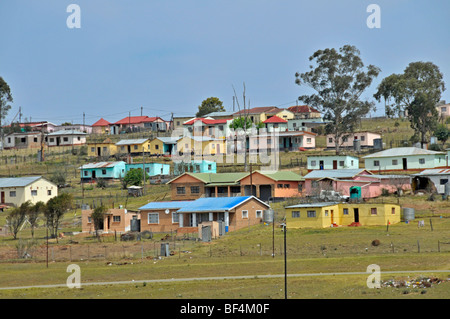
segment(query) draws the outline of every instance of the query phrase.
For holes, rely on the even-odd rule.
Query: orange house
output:
[[[129,211],[126,209],[109,209],[105,215],[102,223],[100,227],[99,231],[103,233],[112,233],[116,232],[123,233],[131,230],[131,220],[141,219],[138,213],[134,211]],[[95,233],[94,223],[91,216],[94,210],[92,209],[88,209],[86,210],[82,210],[82,232]]]
[[[297,196],[301,196],[303,188],[304,181],[303,177],[291,171],[275,171],[271,172],[255,171],[253,173],[248,175],[240,180],[241,190],[242,194],[247,195],[253,195],[262,200],[265,201],[276,198],[285,198]]]

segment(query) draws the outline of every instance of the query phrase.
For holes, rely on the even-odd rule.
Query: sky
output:
[[[203,100],[209,97],[219,97],[227,111],[233,111],[233,97],[236,93],[239,104],[243,106],[244,83],[247,107],[276,106],[283,108],[302,103],[296,100],[300,95],[312,93],[309,88],[295,84],[295,72],[303,73],[309,70],[309,58],[316,50],[353,45],[358,49],[365,66],[371,64],[381,68],[381,73],[363,95],[364,99],[376,102],[376,110],[368,116],[384,115],[384,105],[372,99],[378,84],[385,77],[395,73],[402,73],[410,62],[429,61],[437,65],[443,74],[446,87],[450,87],[450,1],[446,0],[315,0],[132,0],[0,0],[0,28],[2,35],[0,50],[0,76],[9,84],[14,100],[5,122],[16,120],[20,106],[22,120],[47,121],[57,124],[65,122],[92,124],[101,118],[114,122],[129,116],[148,115],[170,120],[172,116],[194,116]],[[380,7],[380,28],[368,28],[367,19],[373,13],[366,10],[371,3]],[[66,12],[69,4],[77,4],[80,9],[80,28],[69,28],[67,22],[73,11]],[[447,88],[441,99],[450,101],[450,94]]]

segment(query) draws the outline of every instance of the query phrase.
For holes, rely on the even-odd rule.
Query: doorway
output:
[[[5,193],[3,190],[1,193],[1,202],[0,203],[3,204],[5,203]]]
[[[407,158],[402,158],[403,168],[403,170],[407,170]]]
[[[354,222],[357,223],[359,222],[359,210],[358,208],[354,208]]]
[[[333,169],[337,169],[337,160],[333,160]]]

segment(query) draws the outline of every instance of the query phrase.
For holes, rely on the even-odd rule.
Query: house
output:
[[[174,161],[174,175],[177,176],[182,174],[186,172],[195,173],[217,173],[217,166],[216,162],[204,160],[191,160],[186,162],[182,161]]]
[[[215,174],[211,173],[190,173],[186,172],[181,175],[176,177],[168,182],[171,187],[171,200],[191,200],[199,198],[203,196],[208,197],[230,197],[241,196],[241,187],[239,182],[241,178],[245,177],[248,173],[219,173]]]
[[[150,141],[150,147],[149,151],[150,155],[159,155],[170,156],[175,153],[176,153],[177,149],[177,141],[181,138],[175,137],[156,137]]]
[[[114,142],[113,143],[111,139],[107,138],[100,142],[91,141],[93,142],[88,142],[87,145],[88,156],[93,157],[103,157],[108,158],[117,154],[117,147]]]
[[[343,169],[359,169],[359,158],[354,156],[344,155],[318,155],[314,156],[307,156],[307,168],[309,171],[311,170]]]
[[[134,163],[128,164],[128,162],[125,166],[126,168],[126,172],[127,172],[132,169],[145,169],[146,172],[150,177],[164,175],[169,175],[170,173],[170,164],[154,163]]]
[[[383,192],[392,193],[404,192],[411,189],[411,178],[407,175],[377,175],[365,169],[339,169],[335,170],[314,170],[304,176],[305,180],[305,196],[320,197],[323,192],[338,192],[340,196],[348,198],[363,199],[379,197]]]
[[[25,202],[30,201],[34,204],[40,201],[47,203],[48,200],[58,195],[58,186],[41,176],[26,176],[28,177],[6,178],[0,178],[0,204],[15,206],[19,206]]]
[[[275,115],[267,119],[263,122],[266,128],[267,132],[283,132],[288,130],[288,121]]]
[[[110,132],[110,126],[112,123],[102,118],[101,119],[97,121],[93,124],[91,125],[92,129],[92,134],[109,134]]]
[[[132,221],[140,220],[140,215],[134,211],[129,211],[126,209],[108,209],[104,216],[104,220],[99,226],[99,233],[124,233],[132,230]],[[82,221],[81,219],[82,232],[89,233],[95,233],[94,223],[91,216],[94,211],[93,209],[83,209],[82,212]]]
[[[364,203],[350,203],[328,202],[321,202],[319,203],[303,204],[293,205],[286,207],[286,224],[287,228],[323,228],[343,226],[386,226],[384,225],[399,223],[401,219],[401,207],[395,204],[373,203],[368,204]]]
[[[20,149],[39,148],[41,147],[42,137],[43,139],[42,133],[38,132],[25,132],[21,133],[12,133],[5,136],[3,146],[6,149]]]
[[[316,109],[307,105],[297,105],[295,106],[291,106],[286,109],[294,114],[294,119],[317,119],[321,118],[321,113]]]
[[[199,118],[195,118],[183,123],[184,131],[183,136],[187,136],[208,137],[216,139],[225,139],[225,137],[229,135],[229,126],[233,119],[219,119]]]
[[[197,118],[193,115],[191,116],[174,116],[173,119],[173,133],[178,136],[183,136],[184,128],[183,124],[188,121]],[[206,118],[207,118],[207,116],[203,116]]]
[[[120,154],[137,155],[141,155],[144,153],[150,153],[150,143],[149,139],[145,138],[141,138],[143,139],[123,139],[116,143],[117,151]]]
[[[169,232],[176,231],[180,227],[178,210],[192,203],[192,201],[164,201],[162,202],[151,202],[139,208],[140,220],[140,227],[141,231],[162,232]]]
[[[76,131],[83,132],[89,134],[93,133],[92,132],[92,126],[83,124],[68,124],[66,125],[61,125],[55,126],[54,131],[54,132],[59,131],[65,130],[68,131]]]
[[[169,130],[169,128],[166,121],[165,121],[159,117],[137,116],[130,116],[122,119],[114,123],[110,124],[110,134],[119,134],[125,132],[139,132],[143,131],[164,132]]]
[[[447,104],[445,101],[441,101],[437,107],[438,112],[439,116],[439,118],[444,120],[448,117],[450,117],[450,103]]]
[[[214,138],[206,136],[186,136],[179,139],[176,147],[178,156],[191,156],[189,155],[198,156],[207,156],[222,155],[226,153],[226,141],[223,139]]]
[[[443,152],[439,152],[413,147],[401,147],[399,148],[394,148],[374,153],[363,157],[365,160],[365,168],[369,170],[378,171],[399,171],[416,170],[418,171],[431,168],[447,167],[446,154]]]
[[[231,112],[223,111],[222,112],[218,111],[219,112],[215,112],[209,113],[203,116],[205,118],[211,118],[216,120],[221,119],[232,119],[235,112]]]
[[[122,161],[117,161],[115,162],[97,162],[85,164],[79,167],[80,171],[80,175],[82,180],[108,179],[116,179],[123,178],[126,173],[126,163]]]
[[[46,142],[49,147],[56,146],[75,146],[84,145],[86,142],[86,133],[78,131],[70,130],[63,130],[59,131],[55,131],[46,135]]]
[[[268,106],[270,107],[253,107],[255,108],[241,110],[233,114],[233,118],[246,117],[254,124],[256,124],[263,123],[267,118],[271,116],[276,115],[280,112],[284,110],[273,106]]]
[[[315,145],[316,133],[309,132],[305,131],[301,131],[297,132],[279,132],[263,133],[255,134],[250,136],[248,142],[248,147],[250,152],[260,152],[261,150],[292,151],[298,151],[306,149],[314,149]]]
[[[49,133],[54,131],[56,126],[55,124],[47,121],[43,121],[33,122],[29,121],[31,122],[18,123],[14,123],[7,126],[9,127],[12,125],[16,125],[20,127],[22,131],[28,131],[26,130],[32,131],[36,131]]]
[[[432,191],[438,194],[446,194],[446,187],[448,193],[450,190],[450,182],[449,184],[450,176],[450,168],[445,168],[443,169],[427,169],[415,174],[410,175],[413,177],[412,182],[412,190],[416,192],[417,191]]]
[[[246,196],[251,195],[255,196],[263,201],[282,199],[292,197],[301,196],[304,182],[304,178],[302,176],[291,171],[255,171],[248,174],[239,180],[241,188],[241,193]]]
[[[363,131],[365,132],[346,133],[340,138],[339,144],[341,148],[354,148],[354,142],[357,142],[361,148],[374,148],[375,144],[375,141],[381,139],[381,135],[373,132]],[[328,134],[326,137],[326,144],[328,149],[335,149],[335,139],[334,141],[335,136],[332,134]]]

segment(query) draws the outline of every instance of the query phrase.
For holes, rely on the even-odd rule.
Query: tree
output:
[[[144,173],[142,169],[138,168],[136,169],[130,169],[126,174],[123,180],[123,184],[124,188],[125,188],[130,185],[137,186],[141,186],[143,181],[144,175]],[[147,173],[145,173],[146,175],[146,179],[150,178],[149,177]]]
[[[316,93],[309,95],[302,95],[298,99],[311,106],[315,107],[324,114],[324,120],[330,121],[325,128],[326,134],[333,134],[336,151],[339,155],[339,150],[341,138],[346,136],[346,133],[354,131],[354,128],[361,118],[368,114],[370,110],[374,108],[374,103],[361,100],[361,96],[366,89],[371,85],[373,80],[380,74],[380,68],[369,64],[365,70],[358,48],[346,44],[338,52],[335,48],[316,51],[308,60],[316,62],[316,66],[310,65],[311,71],[303,73],[296,73],[296,84],[312,88]]]
[[[17,239],[17,235],[20,229],[20,228],[25,220],[26,216],[25,210],[23,208],[19,207],[14,207],[6,218],[9,229],[13,235],[13,239]]]
[[[438,67],[434,64],[430,62],[412,62],[406,68],[403,74],[393,74],[383,80],[378,87],[377,91],[373,96],[379,101],[382,99],[395,102],[395,110],[404,110],[412,128],[415,132],[415,134],[420,136],[421,147],[425,144],[427,139],[427,134],[434,131],[438,122],[438,112],[435,106],[439,103],[442,93],[445,89],[445,85],[443,81],[443,76]]]
[[[13,102],[13,98],[11,94],[9,85],[5,82],[3,78],[0,75],[0,138],[2,142],[3,140],[3,128],[2,120],[7,116],[8,112],[11,108],[11,106],[12,105],[8,104]]]
[[[443,149],[445,146],[445,144],[448,139],[449,139],[450,135],[450,130],[448,129],[446,124],[438,124],[434,132],[434,134],[439,141],[442,142]]]
[[[52,198],[47,202],[45,211],[44,212],[44,217],[45,215],[47,225],[50,229],[51,235],[53,238],[57,237],[57,233],[59,226],[60,221],[66,211],[72,208],[73,200],[73,195],[66,193],[64,193]]]
[[[226,110],[223,106],[223,102],[221,101],[216,97],[210,97],[204,100],[203,100],[200,106],[198,106],[198,110],[200,110],[196,113],[196,117],[201,117],[207,114],[214,112],[223,112]]]
[[[37,226],[38,218],[41,214],[43,214],[46,208],[46,206],[44,202],[40,201],[38,202],[32,206],[30,208],[27,214],[27,218],[29,223],[30,223],[31,229],[31,233],[33,239],[34,237],[34,230]]]
[[[105,215],[108,210],[106,206],[102,205],[100,206],[95,208],[91,215],[91,218],[93,222],[96,235],[96,236],[99,240],[98,231],[101,227],[103,224]]]

